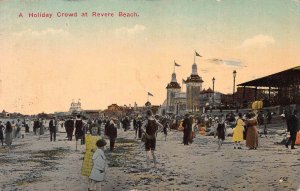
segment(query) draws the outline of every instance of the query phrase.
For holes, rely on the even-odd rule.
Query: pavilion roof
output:
[[[264,87],[286,87],[292,85],[300,85],[300,66],[298,66],[293,68],[292,68],[276,73],[266,76],[253,80],[236,85],[238,86],[245,86]]]

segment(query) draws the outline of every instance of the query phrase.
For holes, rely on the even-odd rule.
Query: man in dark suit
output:
[[[55,119],[56,118],[52,118],[49,123],[50,138],[50,141],[56,141],[56,131],[57,133],[56,127],[57,123]]]
[[[287,120],[287,131],[290,132],[290,137],[288,141],[285,146],[286,146],[287,149],[290,143],[291,145],[291,149],[297,149],[294,146],[295,144],[297,133],[299,130],[299,120],[297,116],[297,110],[294,110],[294,111],[293,115],[290,115]]]
[[[184,132],[183,141],[184,145],[188,145],[189,143],[190,133],[191,135],[192,130],[192,126],[191,121],[188,113],[187,115],[186,113],[185,118],[182,125],[184,128]]]

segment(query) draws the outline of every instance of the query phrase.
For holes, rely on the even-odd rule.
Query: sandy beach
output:
[[[147,169],[145,158],[144,144],[134,138],[134,130],[125,132],[120,128],[116,145],[114,153],[106,152],[109,164],[106,181],[103,185],[103,190],[223,190],[300,190],[300,148],[295,150],[286,149],[283,145],[277,145],[275,135],[260,138],[258,150],[248,150],[243,143],[243,150],[234,150],[231,137],[227,137],[220,151],[217,147],[217,137],[197,135],[193,144],[185,147],[182,143],[182,132],[173,130],[169,134],[166,142],[162,133],[158,133],[157,148],[158,167]],[[49,142],[49,132],[42,136],[27,134],[24,139],[14,140],[12,149],[9,153],[6,147],[0,147],[0,191],[19,190],[67,190],[80,191],[87,190],[87,180],[80,173],[85,147],[81,145],[75,151],[75,141],[68,142],[65,133],[59,133],[56,142]]]

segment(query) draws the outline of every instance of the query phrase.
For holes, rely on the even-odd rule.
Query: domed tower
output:
[[[172,77],[171,82],[167,85],[166,90],[167,88],[167,112],[170,113],[176,113],[175,109],[176,107],[175,98],[175,94],[180,92],[181,88],[178,82],[177,81],[175,71],[172,75]]]
[[[186,86],[186,90],[187,106],[187,111],[192,112],[199,111],[200,107],[200,93],[202,89],[202,85],[203,81],[201,77],[198,75],[197,70],[197,66],[195,62],[192,66],[192,73],[187,79],[185,82]]]

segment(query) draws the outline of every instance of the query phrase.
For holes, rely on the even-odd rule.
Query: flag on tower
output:
[[[174,65],[178,67],[182,65],[177,64],[174,60]]]
[[[195,55],[201,57],[202,57],[200,54],[195,51]]]
[[[148,93],[148,96],[152,96],[154,95],[149,92]]]

